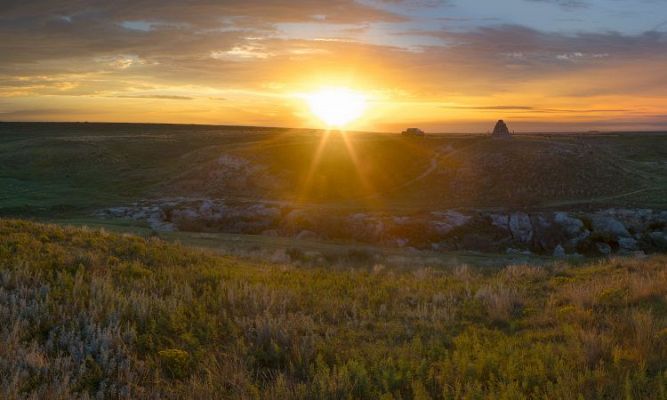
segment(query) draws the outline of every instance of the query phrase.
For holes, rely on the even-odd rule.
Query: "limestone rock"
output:
[[[594,231],[604,233],[609,233],[614,235],[618,237],[630,237],[630,234],[624,224],[616,218],[608,216],[602,216],[598,215],[592,218],[592,223]]]
[[[432,222],[432,223],[438,233],[445,234],[457,227],[465,224],[472,218],[469,216],[467,216],[457,211],[450,210],[445,212],[436,212],[430,213],[434,216],[440,219]]]
[[[663,232],[652,232],[648,235],[653,245],[657,247],[662,250],[667,250],[667,233]]]
[[[514,239],[519,241],[525,243],[529,242],[533,236],[533,232],[531,220],[528,214],[521,212],[517,212],[510,215],[508,225],[511,233]]]
[[[622,251],[627,252],[631,252],[639,250],[638,243],[636,239],[632,238],[620,238],[618,241],[619,247]]]
[[[566,256],[565,250],[561,244],[557,245],[553,252],[553,256],[561,258]]]
[[[584,229],[584,223],[580,219],[570,216],[570,214],[566,212],[556,212],[554,215],[554,221],[561,226],[568,236],[575,237],[579,235]]]
[[[612,250],[611,246],[606,243],[600,242],[596,242],[598,243],[595,243],[597,249],[600,254],[607,255],[611,254]]]
[[[492,214],[488,217],[490,217],[493,225],[504,229],[509,229],[508,225],[509,223],[509,216],[502,214]]]

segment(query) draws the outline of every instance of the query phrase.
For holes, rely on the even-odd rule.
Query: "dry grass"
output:
[[[638,398],[665,399],[667,344],[667,258],[659,255],[645,260],[615,259],[574,267],[561,264],[546,267],[514,266],[493,272],[465,266],[450,270],[421,267],[412,269],[365,265],[361,268],[325,268],[255,263],[228,257],[220,257],[155,240],[0,219],[0,371],[0,399],[143,398],[335,399],[358,398],[414,399],[473,398]]]

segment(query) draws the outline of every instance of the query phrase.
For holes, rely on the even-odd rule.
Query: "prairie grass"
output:
[[[577,266],[558,264],[542,267],[522,265],[491,271],[470,267],[397,269],[363,260],[361,268],[331,268],[270,264],[219,256],[154,239],[11,220],[0,221],[0,399],[145,398],[316,399],[490,399],[667,398],[667,256],[656,256],[642,260],[618,258]]]

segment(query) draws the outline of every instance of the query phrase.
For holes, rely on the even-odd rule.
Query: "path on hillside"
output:
[[[436,171],[441,161],[465,150],[467,150],[484,142],[479,142],[471,144],[450,151],[446,151],[451,148],[451,144],[444,149],[439,148],[431,158],[427,167],[423,172],[415,177],[392,188],[370,195],[363,196],[353,199],[353,201],[374,199],[387,194],[392,193],[410,186],[428,177]]]

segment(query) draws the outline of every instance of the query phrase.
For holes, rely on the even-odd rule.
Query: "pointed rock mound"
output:
[[[492,136],[494,138],[511,138],[511,135],[507,126],[503,120],[499,120],[496,124],[493,131]]]

